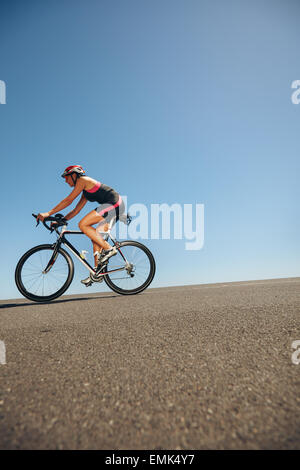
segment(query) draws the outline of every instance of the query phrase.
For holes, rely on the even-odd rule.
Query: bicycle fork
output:
[[[55,244],[52,245],[54,249],[53,252],[53,253],[46,267],[42,272],[42,274],[47,274],[50,270],[54,264],[57,258],[59,249],[61,244],[62,243],[58,240]]]

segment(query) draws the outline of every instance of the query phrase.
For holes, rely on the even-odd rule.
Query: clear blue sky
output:
[[[296,276],[300,274],[299,238],[300,106],[292,103],[292,81],[300,79],[299,54],[300,31],[299,24],[300,3],[295,0],[90,0],[2,0],[0,6],[0,79],[6,82],[6,105],[0,105],[0,148],[2,167],[1,202],[2,223],[1,238],[0,297],[4,299],[20,297],[14,283],[14,268],[20,256],[33,245],[52,242],[56,238],[41,227],[36,228],[30,213],[51,210],[70,190],[59,175],[68,164],[81,164],[87,169],[87,174],[113,187],[128,198],[129,203],[205,204],[205,240],[203,250],[185,251],[185,240],[145,240],[157,258],[157,273],[153,287]],[[89,290],[79,284],[86,272],[75,259],[76,277],[68,293],[93,292],[105,287],[96,286]],[[83,216],[94,207],[90,203],[82,211]],[[78,216],[70,226],[77,228]]]

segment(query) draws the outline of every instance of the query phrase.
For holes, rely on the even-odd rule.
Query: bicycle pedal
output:
[[[87,287],[91,286],[93,284],[93,280],[89,277],[89,278],[82,280],[81,283],[85,285]]]

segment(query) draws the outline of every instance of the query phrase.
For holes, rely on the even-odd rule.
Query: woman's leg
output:
[[[78,224],[81,231],[89,237],[93,243],[93,247],[94,253],[97,251],[102,251],[102,249],[107,250],[111,248],[108,242],[106,242],[96,230],[92,225],[97,224],[106,220],[95,211],[92,211],[84,217]],[[96,256],[95,258],[95,264],[96,262]]]
[[[94,264],[95,268],[97,268],[99,259],[99,254],[101,254],[102,250],[101,246],[99,245],[94,242],[92,242],[93,248],[94,260]]]
[[[108,224],[106,224],[105,219],[95,211],[92,211],[84,217],[79,223],[78,225],[81,231],[87,235],[91,239],[93,247],[93,253],[97,252],[101,253],[103,249],[110,249],[111,247],[91,225],[100,224],[104,226],[104,230],[108,230]],[[88,278],[81,281],[88,288],[93,282],[90,276]],[[94,257],[95,268],[97,269],[99,260],[98,255],[99,254],[95,254]],[[97,281],[101,283],[101,280]]]

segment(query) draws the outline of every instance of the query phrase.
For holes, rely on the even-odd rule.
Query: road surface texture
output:
[[[105,450],[212,449],[300,449],[300,364],[293,362],[292,342],[300,339],[300,278],[150,289],[137,296],[120,296],[113,293],[106,293],[66,296],[47,304],[37,304],[23,299],[0,301],[0,339],[5,346],[6,356],[0,365],[0,449],[101,449]]]

